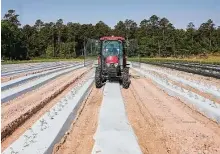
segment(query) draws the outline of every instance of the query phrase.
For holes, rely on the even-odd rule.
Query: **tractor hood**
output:
[[[113,64],[118,63],[119,59],[118,60],[118,56],[110,56],[106,57],[106,58],[105,62],[109,64],[113,63],[115,63]]]

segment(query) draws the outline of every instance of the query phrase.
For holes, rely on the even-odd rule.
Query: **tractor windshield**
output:
[[[116,56],[120,57],[122,54],[122,45],[121,41],[113,40],[106,40],[108,41],[103,41],[103,50],[102,48],[103,56],[105,57],[112,56]]]

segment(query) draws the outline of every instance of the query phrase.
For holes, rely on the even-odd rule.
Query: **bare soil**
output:
[[[97,89],[94,87],[88,98],[84,103],[84,104],[81,108],[78,113],[78,117],[73,123],[70,129],[63,138],[60,143],[59,143],[55,146],[53,154],[89,154],[92,152],[93,144],[94,146],[94,141],[93,137],[96,131],[97,127],[98,120],[98,116],[102,100],[102,95],[103,89]]]
[[[132,79],[130,89],[122,89],[122,93],[124,98],[128,118],[133,128],[138,139],[139,144],[144,154],[163,153],[180,154],[194,154],[203,153],[207,154],[209,153],[216,154],[220,153],[220,126],[216,123],[208,119],[193,109],[188,107],[182,102],[176,98],[170,96],[153,84],[151,80],[146,78],[141,77],[135,79]]]

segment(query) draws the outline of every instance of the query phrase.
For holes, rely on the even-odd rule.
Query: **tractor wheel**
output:
[[[95,76],[95,80],[96,88],[101,88],[102,87],[102,83],[101,72],[101,68],[100,67],[96,67]]]
[[[126,67],[123,69],[123,73],[124,72],[128,73],[129,76],[129,69],[130,68]]]
[[[122,84],[123,88],[128,89],[130,85],[129,73],[129,69],[127,69],[123,71],[122,78]]]

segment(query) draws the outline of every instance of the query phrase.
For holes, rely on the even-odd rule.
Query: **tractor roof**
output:
[[[100,38],[101,41],[106,40],[119,40],[123,41],[126,40],[122,37],[110,36],[105,36]]]

